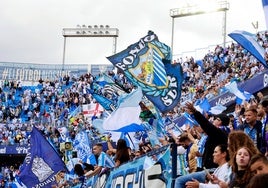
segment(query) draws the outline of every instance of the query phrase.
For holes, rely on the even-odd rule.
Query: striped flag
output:
[[[244,31],[236,30],[229,34],[228,35],[250,53],[267,68],[268,68],[268,66],[265,59],[265,51],[263,47],[256,41],[256,37],[254,34]]]
[[[180,64],[172,64],[171,62],[172,56],[170,47],[159,41],[157,35],[150,30],[147,35],[139,40],[139,41],[131,45],[126,49],[118,53],[106,58],[125,74],[126,77],[135,85],[142,88],[144,95],[162,112],[167,112],[174,108],[178,104],[181,94],[181,87],[183,80],[183,73]]]

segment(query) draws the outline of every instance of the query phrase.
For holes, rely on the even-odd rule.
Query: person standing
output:
[[[229,123],[229,117],[225,116],[218,117],[214,119],[213,123],[212,123],[203,115],[198,111],[195,108],[192,103],[188,102],[185,105],[185,109],[199,124],[203,130],[207,135],[207,139],[204,148],[203,159],[202,163],[203,167],[207,168],[208,169],[212,169],[217,168],[218,165],[213,162],[213,158],[214,148],[218,145],[227,145],[228,134],[223,130],[219,127],[223,125],[228,125]],[[185,187],[186,182],[193,180],[191,179],[195,179],[201,183],[205,183],[206,173],[205,169],[204,171],[196,172],[182,176],[177,177],[175,183],[175,188],[181,188]]]
[[[189,169],[188,172],[191,173],[196,171],[197,169],[197,162],[196,158],[197,156],[198,148],[197,144],[192,142],[188,136],[188,133],[181,133],[183,134],[179,136],[179,144],[183,146],[186,150],[185,156],[186,155],[187,168]]]
[[[227,115],[223,114],[217,115],[212,124],[204,115],[203,115],[198,111],[197,111],[193,105],[193,104],[188,102],[185,106],[186,111],[194,117],[194,118],[199,124],[203,130],[207,135],[207,139],[204,147],[203,160],[203,167],[205,167],[208,169],[212,168],[216,168],[217,166],[213,161],[213,156],[214,148],[218,145],[222,144],[227,145],[227,143],[228,133],[221,129],[221,126],[227,126],[229,123],[229,119]]]
[[[103,147],[101,143],[98,143],[93,146],[93,153],[97,160],[97,165],[95,166],[93,171],[90,171],[86,173],[85,174],[86,177],[89,178],[96,175],[100,174],[101,172],[108,171],[109,169],[114,167],[115,165],[114,161],[104,152],[103,151]]]
[[[257,120],[257,109],[253,107],[249,107],[251,108],[246,109],[244,114],[245,116],[245,122],[237,128],[240,130],[244,131],[253,141],[258,150],[264,154],[265,154],[266,150],[266,146],[265,139],[263,135],[262,121]]]

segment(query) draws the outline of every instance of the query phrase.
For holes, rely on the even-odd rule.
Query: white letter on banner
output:
[[[147,170],[145,170],[144,177],[145,175],[144,181],[145,179],[144,187],[149,188],[157,187],[166,188],[166,185],[164,181],[160,178],[161,176],[163,177],[162,173],[162,169],[161,164],[157,164],[153,166]]]
[[[24,74],[25,76],[24,71],[25,73],[24,69],[21,69],[20,72],[19,80],[24,80],[24,76],[25,78]]]
[[[18,80],[20,79],[20,71],[21,73],[20,69],[16,69],[16,75],[15,79]]]
[[[34,70],[33,80],[36,81],[38,81],[40,78],[40,71],[38,70]]]
[[[113,185],[115,186],[113,187],[118,187],[123,188],[124,186],[124,177],[122,176],[120,176],[116,178]]]
[[[29,70],[29,74],[28,81],[32,81],[33,79],[33,70]]]
[[[134,174],[128,174],[125,178],[124,187],[128,187],[127,186],[129,183],[131,184],[134,183]]]

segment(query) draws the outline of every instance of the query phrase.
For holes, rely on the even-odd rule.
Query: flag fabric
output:
[[[103,124],[103,128],[106,130],[116,131],[121,132],[130,132],[143,131],[144,129],[142,125],[140,124],[142,123],[139,117],[141,110],[139,104],[143,96],[141,88],[138,87],[136,90],[129,94],[123,96],[119,98],[119,101],[118,108],[114,111],[104,120]]]
[[[196,109],[201,109],[199,111],[205,112],[209,112],[209,111],[211,108],[210,104],[207,98],[205,96],[205,98],[198,100],[196,104],[195,105],[199,107]]]
[[[91,155],[92,151],[91,150],[91,146],[92,144],[88,136],[88,133],[85,131],[79,131],[81,132],[77,133],[73,142],[73,146],[74,148],[77,152],[77,157],[81,159],[85,163],[89,155]]]
[[[202,71],[204,71],[205,70],[203,60],[196,60],[196,64],[200,66]]]
[[[87,92],[91,94],[94,99],[99,103],[100,103],[105,110],[112,111],[116,108],[116,103],[118,99],[119,96],[126,93],[121,86],[117,85],[111,78],[104,74],[95,80],[94,81],[91,85],[91,89],[87,89]]]
[[[254,34],[244,31],[236,30],[229,34],[228,35],[245,49],[249,52],[259,61],[267,68],[268,68],[268,66],[265,60],[265,51],[263,47],[256,41],[255,36]]]
[[[114,80],[110,77],[105,74],[103,74],[97,78],[96,81],[98,81],[100,85],[104,85],[103,86],[107,84],[107,83],[110,84],[108,83],[113,84],[114,84]]]
[[[99,94],[93,93],[91,93],[92,97],[106,110],[110,111],[114,110],[115,106],[114,108],[114,104],[113,101]]]
[[[30,141],[30,148],[27,154],[23,164],[20,169],[19,177],[20,181],[28,187],[50,187],[54,184],[56,180],[55,176],[58,172],[62,170],[66,170],[66,166],[52,146],[50,145],[46,139],[37,129],[38,128],[33,127],[31,134]]]
[[[76,107],[78,108],[74,108],[76,109],[69,113],[71,114],[68,115],[68,119],[69,119],[76,116],[77,114],[81,112],[81,106]]]
[[[185,112],[184,111],[183,115],[186,119],[186,124],[190,124],[191,128],[193,126],[199,125],[199,123],[193,118],[195,117],[192,117],[189,113]]]
[[[142,88],[143,92],[150,101],[162,112],[166,112],[172,109],[176,106],[179,101],[181,94],[181,88],[183,77],[182,69],[180,64],[171,64],[171,51],[170,47],[159,41],[157,36],[151,31],[149,31],[148,35],[142,38],[138,42],[131,45],[126,49],[112,56],[107,57],[109,61],[113,63],[116,67],[122,71],[125,75],[133,84]]]
[[[249,100],[251,96],[252,95],[247,92],[243,91],[240,90],[242,89],[239,89],[236,81],[232,81],[225,85],[225,89],[231,93],[232,93],[238,98],[243,101],[245,100]]]
[[[268,29],[268,0],[262,0],[262,2],[264,13],[266,24],[266,29]]]
[[[221,114],[223,111],[227,109],[228,108],[220,104],[212,107],[211,108],[209,111],[211,113],[215,115]]]
[[[88,104],[82,105],[82,110],[85,117],[89,120],[94,116],[100,117],[102,113],[104,110],[104,108],[98,103],[92,103]]]

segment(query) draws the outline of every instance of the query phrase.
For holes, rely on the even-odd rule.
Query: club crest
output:
[[[36,175],[39,181],[40,182],[41,182],[45,181],[48,177],[54,173],[54,172],[50,167],[42,158],[36,157],[33,160],[32,169],[31,167],[32,172]]]

